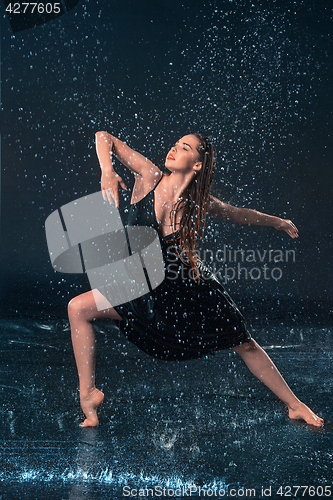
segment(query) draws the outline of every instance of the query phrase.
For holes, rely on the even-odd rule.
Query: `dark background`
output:
[[[123,498],[121,486],[223,485],[260,488],[272,486],[272,499],[280,485],[307,485],[324,486],[332,484],[332,295],[332,129],[333,36],[331,0],[228,1],[188,0],[60,0],[62,11],[56,19],[8,16],[0,0],[1,54],[1,147],[0,386],[1,392],[0,497],[4,499]],[[300,230],[298,241],[271,228],[239,226],[209,218],[204,248],[215,252],[219,249],[295,250],[296,262],[276,263],[284,271],[281,280],[234,280],[226,285],[243,311],[254,337],[266,349],[296,395],[325,420],[325,428],[318,431],[289,420],[273,394],[250,376],[238,355],[226,349],[206,358],[182,363],[156,360],[135,348],[110,321],[95,323],[98,344],[96,384],[107,395],[99,414],[101,424],[98,429],[80,429],[77,424],[82,421],[66,306],[72,297],[90,288],[86,275],[60,274],[51,269],[43,224],[50,213],[67,203],[101,189],[93,134],[102,128],[112,132],[161,166],[169,148],[181,135],[197,129],[209,131],[218,148],[218,163],[212,194],[226,201],[292,219]],[[117,168],[128,185],[133,185],[133,177],[117,164]],[[262,267],[257,261],[247,267]],[[122,199],[123,209],[129,197]]]
[[[2,80],[1,139],[1,314],[5,316],[65,317],[68,299],[90,288],[86,276],[57,274],[50,265],[43,224],[49,214],[64,204],[99,189],[99,168],[94,146],[94,132],[104,129],[118,136],[162,167],[168,148],[180,135],[200,129],[209,132],[218,148],[218,163],[212,194],[237,206],[244,206],[294,220],[301,235],[297,241],[271,228],[236,226],[209,219],[206,247],[215,251],[224,246],[242,249],[296,249],[296,261],[283,264],[283,277],[279,280],[235,280],[226,285],[248,316],[286,316],[301,320],[313,314],[319,318],[332,319],[331,286],[332,270],[332,118],[333,46],[332,9],[330,1],[266,2],[185,0],[103,1],[81,0],[72,10],[50,22],[13,33],[4,6],[0,3]],[[119,172],[130,186],[133,180],[119,165]]]

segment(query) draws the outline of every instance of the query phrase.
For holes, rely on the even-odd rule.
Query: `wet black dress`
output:
[[[198,259],[201,280],[196,282],[191,278],[190,267],[182,262],[177,255],[173,236],[160,237],[165,267],[165,277],[163,282],[150,293],[126,303],[113,307],[124,320],[119,322],[119,328],[132,343],[150,355],[165,360],[182,360],[198,358],[216,351],[236,346],[252,339],[247,329],[242,315],[236,305],[212,271]],[[129,206],[128,226],[150,226],[159,231],[154,209],[154,192],[156,187],[141,200]],[[175,232],[175,242],[177,246],[177,232]]]

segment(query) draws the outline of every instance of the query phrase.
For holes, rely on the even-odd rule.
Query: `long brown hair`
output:
[[[195,136],[199,142],[197,149],[199,157],[198,161],[202,162],[202,166],[190,183],[188,189],[189,194],[186,199],[178,201],[173,211],[174,223],[176,223],[176,215],[178,210],[182,207],[183,213],[180,221],[179,238],[179,242],[181,253],[185,256],[184,260],[180,255],[181,260],[186,264],[189,262],[193,272],[194,278],[200,280],[196,249],[197,249],[197,240],[201,222],[203,223],[202,236],[203,238],[206,221],[206,214],[205,205],[208,200],[210,188],[213,180],[216,158],[216,152],[215,148],[206,135],[197,132],[189,135]]]

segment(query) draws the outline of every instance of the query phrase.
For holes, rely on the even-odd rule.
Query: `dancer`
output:
[[[289,418],[302,420],[311,425],[319,427],[325,422],[295,396],[267,354],[251,336],[246,327],[243,316],[216,276],[208,269],[195,252],[207,215],[242,224],[270,226],[283,231],[293,238],[298,238],[298,231],[292,221],[269,215],[250,209],[234,207],[219,200],[209,194],[214,171],[216,157],[215,150],[208,138],[199,134],[190,134],[183,137],[170,149],[165,161],[165,167],[171,173],[165,174],[149,160],[107,132],[96,132],[96,149],[101,168],[101,187],[104,199],[119,206],[119,188],[128,189],[122,179],[113,169],[112,155],[133,172],[135,177],[127,225],[153,226],[159,234],[165,266],[165,277],[162,283],[150,293],[126,303],[114,307],[96,289],[80,295],[70,301],[68,309],[74,353],[79,377],[81,407],[86,418],[80,425],[84,427],[98,426],[97,410],[104,398],[103,393],[95,387],[95,366],[96,344],[93,319],[106,318],[119,321],[119,326],[129,340],[154,357],[167,360],[179,360],[192,359],[224,349],[231,348],[240,355],[252,373],[288,406]],[[99,309],[102,302],[104,310]]]

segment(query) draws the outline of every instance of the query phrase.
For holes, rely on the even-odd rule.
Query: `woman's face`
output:
[[[197,148],[199,145],[199,141],[196,136],[192,135],[186,135],[179,140],[170,150],[166,158],[165,165],[168,170],[173,171],[181,171],[185,173],[199,170],[201,166],[199,159],[199,154]]]

